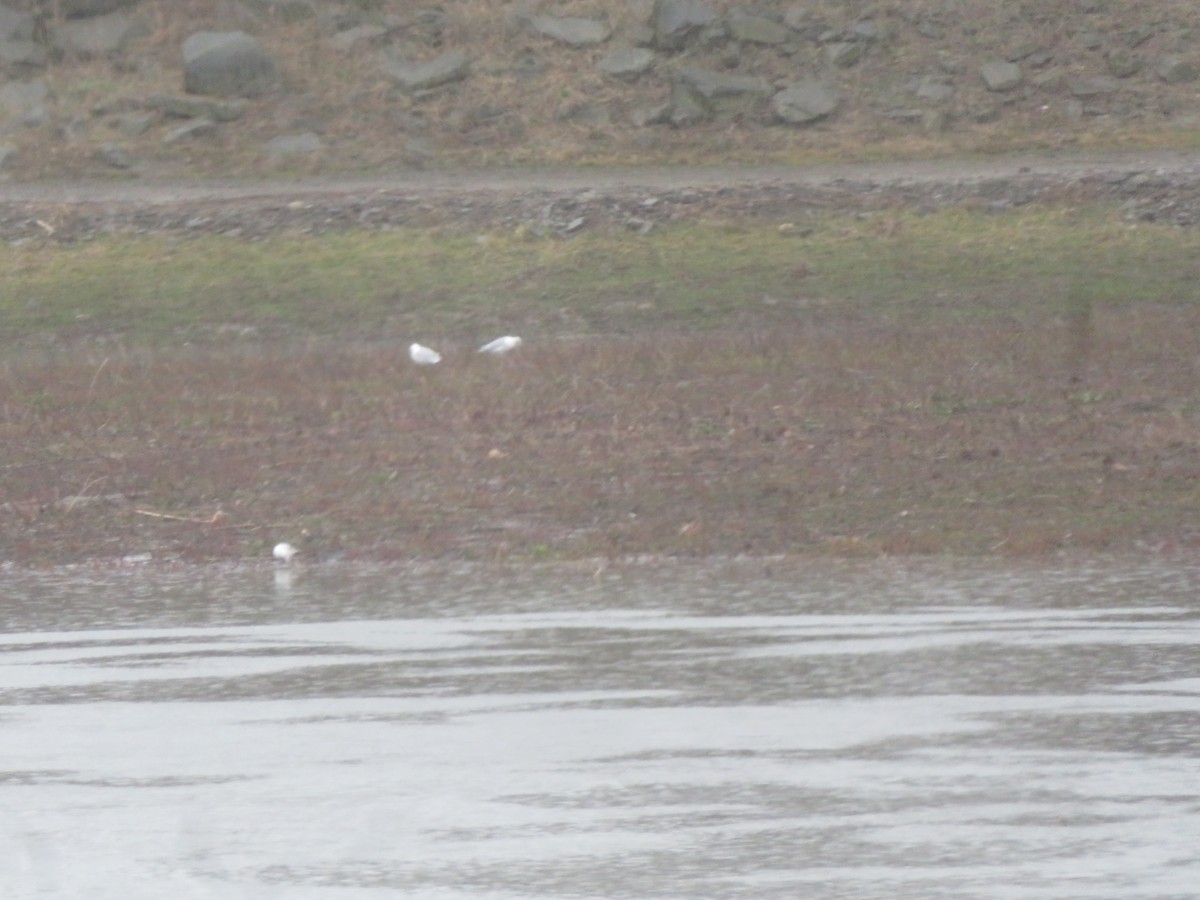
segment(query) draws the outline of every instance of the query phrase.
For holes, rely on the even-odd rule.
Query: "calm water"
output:
[[[1011,567],[934,564],[643,564],[602,571],[314,567],[0,574],[0,898],[799,898],[1196,898],[1200,885],[1200,563],[1174,560]]]

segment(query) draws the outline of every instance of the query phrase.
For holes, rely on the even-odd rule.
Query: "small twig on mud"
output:
[[[166,520],[183,522],[197,524],[220,524],[225,515],[222,510],[217,510],[209,519],[201,518],[181,516],[142,509],[135,509],[133,513],[141,515]]]
[[[250,531],[268,528],[272,529],[293,527],[291,523],[228,523],[224,521],[226,514],[219,509],[207,518],[182,516],[145,509],[134,509],[132,513],[162,520],[205,525],[219,525],[223,527]]]
[[[97,368],[89,385],[88,392],[89,396],[94,390],[97,382],[102,372],[109,362],[109,357],[105,357]]]
[[[82,489],[76,494],[69,498],[65,508],[66,513],[70,513],[78,502],[86,496],[89,489],[94,485],[107,479],[108,476],[99,476],[86,482]]]

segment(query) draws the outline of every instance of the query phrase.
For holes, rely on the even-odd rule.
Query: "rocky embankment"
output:
[[[1192,132],[1199,128],[1200,8],[1192,3],[1121,4],[1104,0],[861,2],[838,0],[752,5],[713,0],[596,0],[592,4],[447,2],[426,6],[394,0],[367,3],[309,0],[173,3],[166,0],[10,0],[0,7],[0,64],[8,78],[0,88],[0,168],[12,178],[142,175],[253,174],[291,166],[309,173],[521,161],[530,163],[692,158],[781,158],[838,152],[882,140],[913,141],[921,148],[982,149],[1074,141],[1098,134],[1118,142],[1128,130]]]

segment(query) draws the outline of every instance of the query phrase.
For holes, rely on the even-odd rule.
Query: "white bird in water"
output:
[[[507,353],[516,348],[522,344],[522,338],[518,336],[506,335],[495,339],[481,346],[478,352],[498,355]]]
[[[439,363],[442,357],[439,353],[432,349],[417,343],[410,344],[409,353],[410,357],[415,364],[420,365],[433,365]]]
[[[273,549],[273,555],[276,559],[288,564],[295,555],[299,552],[297,548],[286,542],[280,542]]]

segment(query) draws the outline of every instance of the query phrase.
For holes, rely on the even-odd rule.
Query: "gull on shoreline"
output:
[[[432,349],[415,342],[410,345],[409,354],[412,362],[418,365],[434,365],[440,362],[442,357],[439,353]]]
[[[522,344],[522,337],[511,335],[507,335],[495,339],[482,345],[477,352],[498,355],[507,353],[516,348]]]
[[[297,548],[286,542],[281,542],[274,546],[272,553],[275,558],[285,563],[289,563],[295,555],[299,552]]]

